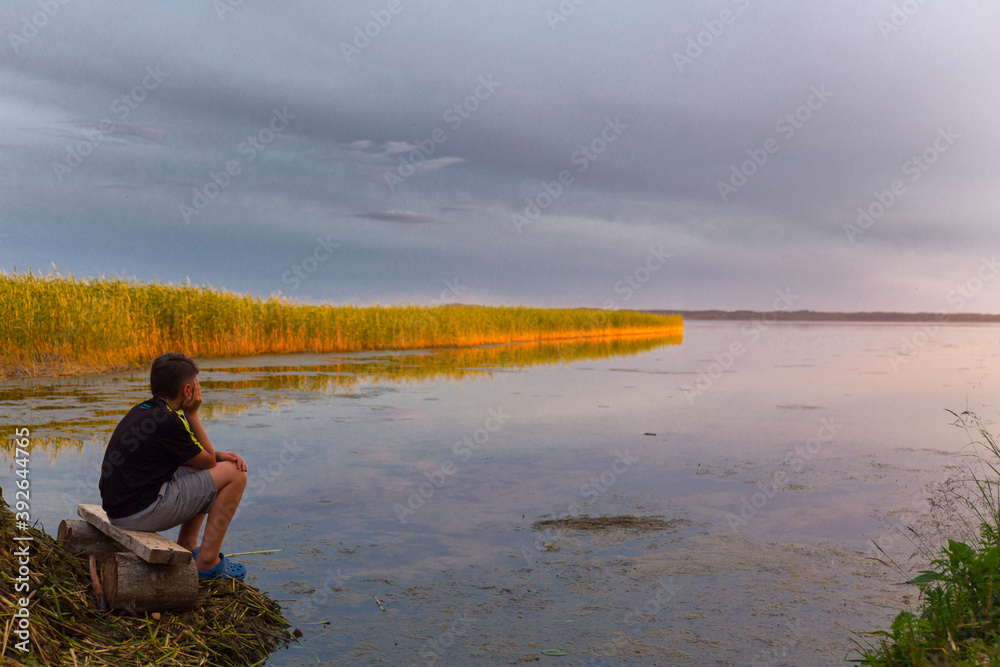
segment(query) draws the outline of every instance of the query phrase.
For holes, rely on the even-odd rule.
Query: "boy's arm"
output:
[[[182,404],[183,411],[191,429],[204,450],[185,464],[198,468],[213,468],[216,462],[227,461],[233,461],[239,469],[245,472],[247,468],[245,461],[237,453],[216,451],[212,445],[198,415],[198,410],[202,402],[200,384],[195,377],[192,393],[187,396]]]
[[[204,450],[184,464],[199,469],[213,468],[218,460],[218,454],[214,449],[201,422],[197,412],[190,412],[185,411],[185,416],[193,434]]]
[[[185,461],[183,465],[198,469],[208,469],[213,467],[217,464],[214,458],[209,452],[203,450],[189,460]]]
[[[201,469],[214,467],[217,460],[217,455],[200,420],[198,410],[202,402],[200,384],[196,377],[190,391],[185,395],[181,406],[185,417],[192,432],[204,450],[184,464]]]
[[[205,452],[207,452],[211,455],[213,460],[217,460],[217,453],[210,441],[197,413],[198,412],[190,412],[185,411],[185,416],[193,433]]]

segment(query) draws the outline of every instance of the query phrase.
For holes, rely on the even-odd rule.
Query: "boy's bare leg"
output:
[[[218,494],[208,514],[204,534],[195,563],[199,570],[207,570],[217,565],[220,561],[219,552],[228,527],[237,509],[247,482],[247,473],[239,470],[232,461],[224,461],[209,469],[218,489]]]
[[[190,551],[199,546],[198,537],[202,523],[207,515],[205,513],[196,515],[181,525],[177,540],[177,543],[182,547]]]
[[[179,531],[177,543],[184,548],[192,551],[199,546],[198,537],[202,523],[207,514],[200,514],[194,516],[182,524]],[[188,466],[181,466],[190,472],[197,472],[198,469]]]

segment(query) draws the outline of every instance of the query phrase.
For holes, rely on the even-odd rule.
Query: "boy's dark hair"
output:
[[[168,399],[174,399],[181,391],[185,383],[193,380],[199,372],[198,366],[193,359],[183,353],[171,352],[162,355],[153,361],[150,374],[150,387],[153,395]]]

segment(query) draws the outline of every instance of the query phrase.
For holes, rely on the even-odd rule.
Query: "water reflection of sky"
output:
[[[282,548],[280,555],[246,558],[254,583],[289,601],[291,615],[337,567],[350,577],[340,592],[307,612],[345,619],[340,639],[314,643],[323,658],[347,655],[359,638],[380,644],[363,600],[377,590],[413,618],[408,634],[425,637],[434,631],[421,625],[434,603],[396,589],[440,586],[466,579],[473,588],[496,576],[516,582],[536,537],[529,525],[578,505],[587,513],[655,515],[686,520],[683,530],[600,546],[579,537],[577,556],[533,552],[554,571],[603,548],[623,559],[670,551],[700,535],[719,534],[763,544],[836,545],[838,549],[860,550],[883,530],[883,516],[912,508],[927,483],[942,476],[967,441],[944,410],[972,408],[991,421],[1000,407],[995,365],[1000,329],[986,326],[943,326],[906,360],[895,355],[921,328],[910,325],[771,325],[757,336],[745,324],[688,324],[683,345],[632,343],[502,348],[491,351],[262,358],[203,362],[209,435],[218,448],[242,452],[252,469],[248,493],[226,544],[230,552]],[[106,437],[126,408],[145,396],[145,376],[114,376],[32,381],[0,385],[0,402],[9,425],[28,424],[57,453],[54,459],[36,450],[32,477],[36,512],[51,533],[77,502],[97,501],[94,478]],[[790,483],[732,532],[729,520],[779,470]],[[696,579],[700,598],[716,605],[725,573]],[[558,610],[567,598],[550,591],[556,608],[540,632],[548,637],[566,620]],[[820,440],[800,466],[787,463],[812,437]],[[818,602],[813,612],[816,625],[831,625]],[[619,632],[617,610],[605,624],[609,633]],[[880,609],[865,618],[889,619],[893,610]],[[509,632],[518,632],[515,617],[503,617]],[[689,614],[699,605],[689,600],[677,606]],[[475,596],[460,586],[454,596]],[[627,604],[606,601],[609,610]]]

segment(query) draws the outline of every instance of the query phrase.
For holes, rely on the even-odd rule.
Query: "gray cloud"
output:
[[[436,223],[443,222],[433,217],[408,211],[399,211],[389,210],[387,211],[358,214],[354,217],[388,222],[414,224],[419,223]]]
[[[990,244],[1000,191],[996,183],[997,46],[993,31],[1000,8],[982,3],[768,2],[584,4],[563,18],[558,3],[438,1],[431,7],[406,4],[384,26],[370,23],[385,3],[240,5],[220,16],[210,3],[188,1],[140,6],[129,11],[83,0],[64,5],[34,32],[24,26],[39,11],[37,1],[8,2],[2,13],[0,162],[0,267],[57,266],[75,274],[132,270],[141,279],[192,279],[265,295],[282,288],[280,275],[329,234],[341,249],[301,290],[308,299],[398,302],[436,298],[445,279],[468,285],[464,300],[594,306],[616,298],[615,284],[660,244],[673,256],[663,270],[629,298],[628,307],[762,308],[775,288],[792,286],[802,292],[801,308],[932,310]],[[991,283],[975,302],[978,310],[1000,310],[1000,291]],[[879,213],[861,235],[848,233],[860,210]],[[944,151],[934,148],[942,130],[957,137]],[[533,216],[519,228],[512,216]]]

